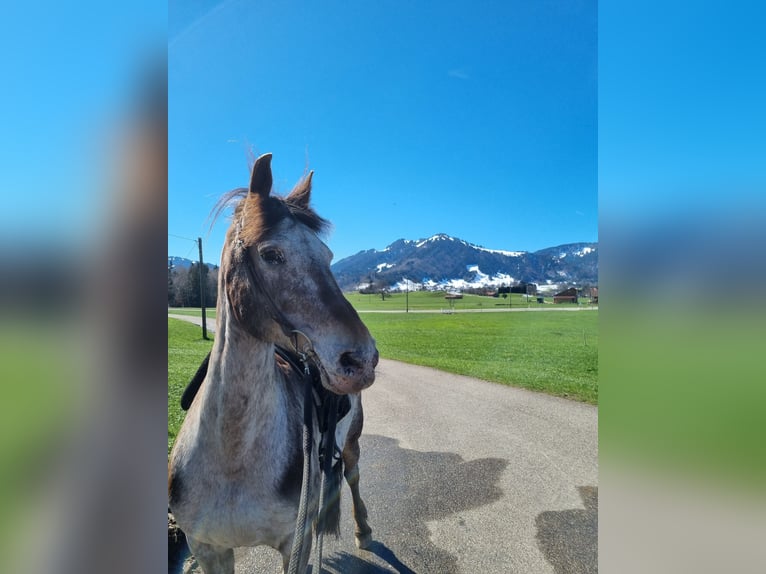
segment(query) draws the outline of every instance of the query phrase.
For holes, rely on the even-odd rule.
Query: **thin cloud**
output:
[[[453,69],[448,71],[448,76],[458,79],[463,80],[467,80],[471,77],[462,69]]]
[[[174,48],[177,43],[183,38],[191,33],[210,18],[236,0],[225,0],[213,6],[213,7],[200,17],[195,20],[185,28],[168,40],[168,48]]]

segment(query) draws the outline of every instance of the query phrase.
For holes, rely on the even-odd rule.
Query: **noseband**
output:
[[[342,453],[336,442],[335,434],[337,422],[350,411],[350,400],[347,395],[338,395],[327,390],[321,383],[320,362],[310,338],[303,332],[297,329],[278,307],[270,293],[265,288],[265,283],[246,251],[242,239],[236,239],[235,248],[239,250],[239,261],[243,259],[251,287],[266,303],[271,317],[291,340],[294,354],[275,343],[275,353],[288,363],[301,379],[304,387],[303,448],[304,460],[300,500],[293,544],[287,574],[298,574],[298,567],[306,558],[310,528],[308,512],[311,484],[314,423],[315,418],[320,435],[318,458],[321,481],[318,513],[315,524],[317,543],[315,550],[315,567],[321,572],[323,537],[324,532],[333,531],[337,536],[338,523],[330,517],[339,513],[339,493],[343,471]]]

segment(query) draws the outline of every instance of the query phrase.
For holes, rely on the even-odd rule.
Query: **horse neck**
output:
[[[257,339],[236,324],[225,303],[217,310],[217,327],[215,344],[211,355],[205,387],[206,393],[205,400],[201,401],[202,419],[213,425],[213,435],[219,449],[223,451],[226,459],[239,460],[255,450],[279,450],[278,439],[286,425],[288,406],[294,399],[281,371],[277,368],[273,343]]]

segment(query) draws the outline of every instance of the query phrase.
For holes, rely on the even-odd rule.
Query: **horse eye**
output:
[[[276,265],[281,264],[285,262],[285,258],[283,254],[280,250],[272,248],[268,248],[260,252],[260,256],[263,260],[265,262],[269,264]]]

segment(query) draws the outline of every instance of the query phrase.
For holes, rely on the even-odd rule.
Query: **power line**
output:
[[[194,241],[195,245],[192,245],[184,256],[185,259],[188,259],[191,253],[197,245],[195,244],[198,242]]]
[[[184,256],[184,258],[188,258],[189,255],[193,249],[197,246],[199,239],[194,239],[186,237],[171,233],[168,233],[168,236],[184,240],[192,241],[194,245],[192,245]]]
[[[197,239],[194,239],[177,235],[176,234],[168,233],[168,237],[169,236],[185,240],[191,241],[195,243],[197,243]]]

